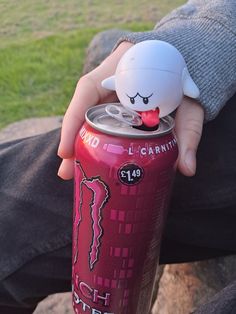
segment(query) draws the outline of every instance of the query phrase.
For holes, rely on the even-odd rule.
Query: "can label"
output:
[[[73,265],[72,269],[73,295],[73,305],[76,313],[111,314],[143,314],[148,312],[159,255],[161,237],[172,183],[174,175],[174,166],[178,153],[176,140],[171,132],[162,137],[148,139],[135,139],[125,138],[104,134],[85,123],[76,139],[75,186],[73,240]]]
[[[122,166],[121,167],[118,171],[118,177],[121,183],[128,185],[132,185],[137,184],[142,180],[144,174],[144,170],[139,166],[137,164],[131,163],[129,163]]]
[[[80,199],[79,206],[75,212],[75,222],[77,227],[75,231],[76,231],[77,235],[79,231],[79,226],[82,221],[82,208],[84,200],[83,193],[83,186],[91,191],[91,198],[89,201],[91,220],[92,237],[89,252],[89,257],[88,259],[90,271],[94,268],[95,263],[98,261],[99,251],[103,234],[103,229],[101,223],[103,215],[103,211],[102,211],[110,197],[109,186],[99,177],[95,177],[87,178],[85,173],[80,162],[78,160],[76,163],[76,173],[78,177],[80,187],[75,191],[80,194],[76,196]],[[76,263],[78,256],[78,243],[76,243],[75,252],[74,263]],[[78,235],[75,237],[78,238]]]

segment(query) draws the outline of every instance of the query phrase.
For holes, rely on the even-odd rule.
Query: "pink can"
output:
[[[162,119],[157,130],[151,131],[146,131],[135,128],[118,121],[106,114],[105,105],[99,105],[87,111],[86,120],[77,137],[75,145],[75,188],[73,234],[72,289],[73,287],[73,305],[75,313],[108,314],[145,314],[149,312],[155,276],[159,260],[161,239],[175,171],[175,166],[178,154],[177,142],[173,133],[173,119],[169,116]]]

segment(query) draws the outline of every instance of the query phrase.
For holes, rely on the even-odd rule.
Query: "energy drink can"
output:
[[[73,228],[73,250],[72,273],[73,305],[75,313],[108,314],[146,314],[149,310],[155,276],[158,264],[162,233],[175,171],[175,166],[178,154],[177,142],[173,133],[173,119],[169,116],[162,118],[157,130],[147,131],[139,129],[118,121],[106,113],[106,105],[100,105],[89,109],[86,115],[86,121],[80,130],[75,143],[75,190]]]

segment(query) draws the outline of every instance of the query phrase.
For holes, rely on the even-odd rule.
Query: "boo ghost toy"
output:
[[[123,56],[119,62],[114,76],[109,77],[102,81],[102,86],[107,89],[116,91],[119,100],[126,110],[123,110],[120,116],[122,120],[126,113],[129,114],[133,113],[135,117],[139,116],[140,123],[149,128],[156,127],[159,123],[159,119],[169,114],[175,110],[181,102],[183,95],[196,99],[199,95],[199,90],[190,76],[184,59],[179,51],[173,46],[166,42],[155,40],[148,40],[137,44],[131,47]],[[119,114],[113,115],[114,108],[110,111],[108,107],[108,113],[119,119]],[[116,110],[120,111],[117,105]]]

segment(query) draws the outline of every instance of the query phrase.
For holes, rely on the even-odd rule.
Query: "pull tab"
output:
[[[107,114],[112,117],[119,121],[129,125],[132,126],[141,126],[142,124],[141,116],[136,112],[130,109],[125,108],[125,107],[112,104],[110,104],[105,107],[105,109]]]

